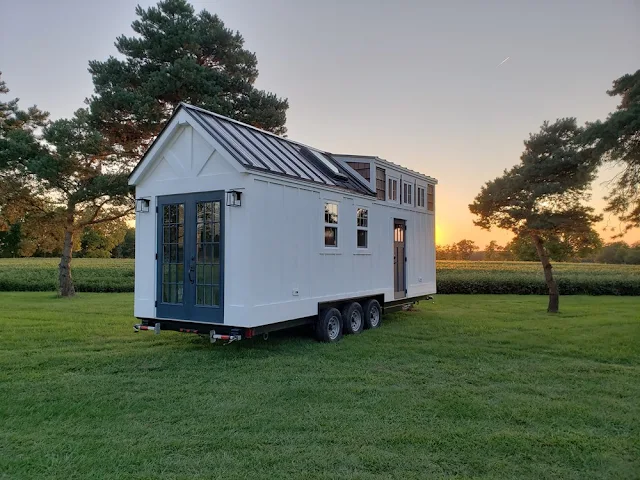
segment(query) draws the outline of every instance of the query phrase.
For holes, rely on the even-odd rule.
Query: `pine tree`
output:
[[[581,203],[588,198],[588,190],[595,175],[595,168],[589,160],[591,152],[580,147],[579,140],[582,130],[578,127],[574,118],[559,120],[552,124],[544,122],[539,133],[530,135],[519,163],[500,177],[486,183],[469,208],[476,217],[475,224],[488,230],[494,226],[512,231],[517,237],[530,239],[541,262],[549,292],[548,312],[557,313],[559,308],[559,288],[553,276],[546,239],[553,236],[571,236],[574,240],[580,237],[588,238],[594,235],[592,224],[602,218],[593,213],[593,209]]]
[[[284,134],[288,101],[254,87],[258,75],[256,55],[243,48],[244,40],[240,33],[229,30],[220,18],[204,10],[196,14],[192,6],[184,0],[164,0],[147,9],[136,7],[137,20],[131,24],[136,37],[119,36],[114,44],[123,59],[111,57],[105,61],[91,61],[89,70],[93,78],[95,93],[89,100],[95,126],[101,131],[119,154],[135,161],[160,130],[174,109],[183,101],[278,134]]]
[[[608,202],[606,210],[617,215],[625,225],[623,233],[634,227],[640,227],[640,69],[633,74],[624,75],[613,82],[613,88],[607,92],[611,96],[620,96],[620,103],[616,111],[610,114],[604,122],[599,121],[589,124],[583,136],[583,143],[593,148],[596,161],[601,164],[610,163],[622,167],[622,171],[610,184],[610,192],[607,198]]]

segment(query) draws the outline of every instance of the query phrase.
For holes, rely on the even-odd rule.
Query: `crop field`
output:
[[[540,263],[529,262],[438,261],[437,266],[437,284],[439,293],[452,294],[547,294]],[[640,295],[640,265],[620,265],[555,263],[554,273],[559,283],[562,295],[578,294],[597,295]],[[73,259],[73,277],[78,292],[132,292],[134,287],[134,264],[132,259]],[[55,291],[57,283],[57,267],[59,260],[54,258],[27,258],[23,259],[0,259],[0,291]]]
[[[72,274],[76,290],[83,292],[132,292],[134,288],[134,259],[72,259]],[[57,291],[59,258],[23,258],[21,259],[0,259],[0,291]]]
[[[437,266],[437,287],[439,293],[484,294],[547,294],[548,290],[545,283],[541,265],[535,262],[495,262],[473,261],[438,261]],[[640,265],[624,265],[577,263],[552,263],[554,276],[558,282],[561,295],[583,294],[592,295],[640,295]]]
[[[381,328],[346,337],[336,344],[317,344],[305,329],[279,332],[266,341],[259,338],[226,345],[193,335],[165,331],[160,335],[132,332],[132,294],[84,293],[73,299],[61,299],[49,292],[1,292],[0,303],[0,478],[87,479],[155,478],[296,479],[472,479],[637,479],[640,471],[640,300],[632,297],[567,297],[558,316],[545,313],[546,299],[534,296],[478,295],[447,295],[420,304],[415,311],[385,315]]]

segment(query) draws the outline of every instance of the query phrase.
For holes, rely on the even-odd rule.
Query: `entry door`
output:
[[[394,222],[394,298],[402,298],[406,296],[406,259],[405,242],[406,224],[404,220],[395,219]]]
[[[223,323],[224,213],[224,191],[158,197],[158,231],[157,310],[157,317],[202,322]]]

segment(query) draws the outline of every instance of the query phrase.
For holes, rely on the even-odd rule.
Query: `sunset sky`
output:
[[[485,232],[474,226],[467,207],[484,183],[519,161],[524,139],[544,121],[574,115],[581,122],[605,118],[618,102],[605,94],[614,78],[640,69],[640,3],[634,0],[604,1],[513,1],[487,2],[369,1],[222,0],[191,2],[197,10],[204,8],[219,15],[230,28],[240,30],[246,41],[245,47],[257,53],[260,75],[256,86],[289,98],[288,137],[331,152],[376,155],[437,178],[437,242],[445,244],[468,237],[483,246],[493,238],[504,244],[510,236],[502,231]],[[91,1],[61,0],[57,2],[25,0],[2,6],[3,26],[0,32],[0,68],[13,96],[21,97],[21,106],[35,104],[51,112],[53,119],[71,115],[93,91],[86,62],[115,55],[114,39],[121,34],[130,35],[136,3],[146,6],[156,2],[127,0]],[[616,171],[606,168],[595,185],[592,204],[601,210],[604,184]],[[639,228],[625,236],[628,241],[640,241]],[[612,217],[601,224],[618,229],[618,222]]]

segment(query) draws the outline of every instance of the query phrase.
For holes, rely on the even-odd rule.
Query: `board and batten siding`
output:
[[[412,206],[401,208],[385,202],[331,190],[309,188],[257,176],[248,189],[245,200],[250,213],[251,244],[248,252],[253,267],[250,282],[253,316],[261,324],[286,320],[317,314],[317,303],[345,298],[382,294],[388,302],[394,300],[393,269],[393,223],[395,218],[407,221],[406,247],[407,251],[407,297],[435,293],[434,215]],[[338,248],[324,246],[324,202],[338,203]],[[356,241],[356,212],[359,207],[368,209],[368,249],[358,249]]]
[[[136,185],[136,198],[147,198],[150,202],[149,213],[136,213],[136,242],[134,316],[141,318],[156,318],[155,304],[157,284],[157,263],[155,257],[157,246],[157,216],[156,212],[157,198],[161,196],[242,188],[251,183],[248,174],[239,172],[227,159],[219,146],[206,139],[206,133],[193,126],[183,125],[176,129],[171,137],[155,155],[153,164]],[[242,252],[248,248],[248,240],[243,233],[247,231],[248,215],[246,209],[225,207],[225,265],[235,265],[231,273],[225,270],[224,287],[225,318],[233,319],[243,317],[246,297],[244,289],[250,266]]]
[[[157,243],[157,215],[155,211],[158,196],[237,189],[242,189],[242,206],[238,208],[225,206],[224,293],[224,325],[251,327],[315,315],[320,302],[370,295],[384,295],[385,301],[394,300],[393,269],[393,218],[404,219],[408,228],[406,237],[407,263],[407,297],[436,293],[434,215],[421,208],[378,200],[359,194],[262,172],[244,170],[225,149],[196,124],[190,124],[188,118],[181,114],[175,120],[179,124],[152,149],[147,167],[136,181],[136,197],[150,200],[150,212],[136,214],[135,302],[134,313],[137,318],[156,318],[155,299],[157,288],[156,255]],[[324,247],[324,201],[338,203],[338,248]],[[368,249],[357,249],[356,212],[358,207],[368,208]],[[409,181],[411,175],[383,164],[389,175]],[[413,184],[423,179],[413,178]]]

